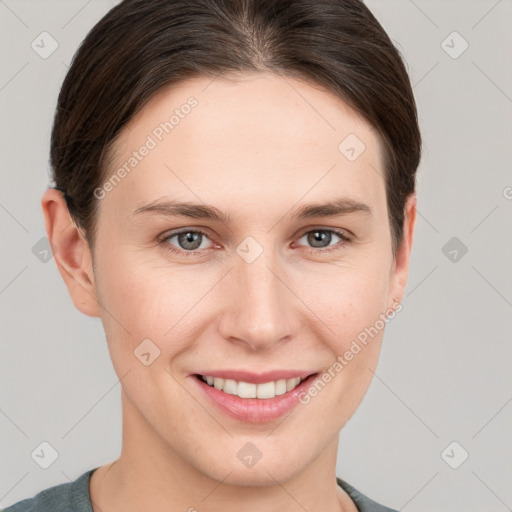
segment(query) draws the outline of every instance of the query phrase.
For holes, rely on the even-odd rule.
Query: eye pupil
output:
[[[190,250],[194,250],[198,248],[201,244],[201,240],[202,234],[197,232],[185,232],[178,234],[178,239],[180,246],[184,249]],[[191,244],[192,246],[188,245]]]
[[[308,236],[308,242],[314,247],[324,247],[329,245],[331,241],[332,237],[331,233],[327,231],[320,231],[312,231]],[[327,245],[322,245],[323,242],[327,242]]]
[[[326,252],[336,249],[337,245],[331,247],[334,235],[342,240],[348,240],[342,234],[330,229],[316,229],[303,234],[302,238],[307,237],[307,242],[312,249],[322,249],[316,252]],[[167,237],[163,240],[177,239],[177,244],[181,250],[182,254],[187,253],[191,255],[199,253],[204,237],[208,238],[210,237],[201,231],[191,230],[189,231],[183,231]],[[165,243],[170,246],[175,245],[168,241]]]

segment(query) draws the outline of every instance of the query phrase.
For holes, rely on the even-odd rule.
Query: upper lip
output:
[[[317,372],[305,370],[281,370],[275,370],[262,373],[253,373],[241,370],[207,370],[196,373],[203,376],[209,376],[219,378],[230,379],[244,382],[257,384],[284,379],[299,378],[303,379]]]

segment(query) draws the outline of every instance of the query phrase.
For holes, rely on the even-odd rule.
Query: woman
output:
[[[123,440],[121,457],[109,464],[87,471],[73,482],[49,488],[6,509],[10,512],[64,510],[83,512],[260,510],[389,511],[335,475],[339,432],[360,405],[377,364],[385,325],[400,309],[407,277],[416,214],[415,175],[420,159],[421,141],[412,89],[401,56],[375,18],[360,0],[125,0],[113,9],[91,30],[76,54],[58,98],[51,143],[51,160],[55,183],[41,199],[48,237],[56,249],[54,257],[74,304],[84,314],[102,318],[113,366],[122,384]]]

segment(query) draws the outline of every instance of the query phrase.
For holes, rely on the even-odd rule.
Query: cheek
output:
[[[179,294],[171,287],[163,297],[161,288],[157,287],[153,281],[155,272],[149,272],[135,261],[120,253],[116,254],[105,251],[102,258],[98,258],[98,262],[96,274],[96,291],[99,301],[102,306],[102,320],[114,364],[122,358],[127,362],[132,360],[128,358],[144,339],[155,339],[157,332],[160,337],[165,330],[163,323],[164,312],[172,311],[178,301]],[[172,319],[168,318],[167,330]]]
[[[324,330],[331,341],[332,348],[338,353],[347,349],[347,345],[354,339],[377,323],[382,331],[381,319],[387,308],[389,288],[389,269],[388,262],[373,262],[372,265],[360,266],[353,265],[333,269],[323,276],[319,272],[317,281],[313,278],[308,280],[308,285],[302,287],[301,292],[307,302],[326,328]]]
[[[304,403],[314,403],[315,414],[324,417],[324,421],[334,429],[339,429],[354,413],[364,396],[371,382],[373,375],[372,370],[376,369],[386,323],[384,319],[387,311],[388,274],[377,265],[373,268],[365,268],[365,272],[359,271],[355,268],[339,270],[333,274],[324,287],[309,288],[308,302],[314,305],[314,311],[320,318],[318,339],[323,340],[330,353],[329,361],[320,376],[322,382],[315,385],[304,399]],[[325,401],[330,401],[329,413],[326,414]],[[325,398],[317,400],[320,395]]]
[[[141,255],[120,252],[116,254],[106,252],[104,258],[99,263],[97,288],[100,299],[121,324],[144,331],[145,329],[152,330],[160,326],[154,322],[171,311],[179,311],[189,288],[183,281],[183,276],[177,268],[165,268],[161,261],[148,261]]]
[[[118,251],[106,251],[98,259],[96,277],[98,298],[104,309],[103,321],[108,340],[112,341],[115,354],[122,349],[131,352],[146,338],[153,339],[168,357],[183,350],[193,331],[215,320],[215,312],[226,306],[235,307],[225,286],[237,286],[236,282],[219,282],[226,269],[214,266],[168,265],[160,255],[148,260],[147,255]],[[352,341],[368,328],[372,327],[386,309],[388,298],[390,262],[385,258],[377,259],[368,253],[349,263],[335,264],[312,264],[300,272],[289,268],[285,274],[288,286],[300,300],[295,300],[293,296],[287,301],[290,315],[300,316],[310,334],[328,345],[332,352],[340,354],[348,350]]]
[[[186,314],[193,305],[193,298],[197,301],[198,291],[187,285],[182,276],[177,272],[138,263],[119,256],[115,258],[115,266],[104,260],[98,276],[99,299],[104,307],[102,319],[113,366],[119,378],[123,378],[123,389],[133,405],[154,424],[157,416],[171,414],[160,405],[159,393],[163,391],[169,403],[182,403],[183,397],[170,371],[171,360],[186,356],[191,347],[190,338],[191,327],[190,318]],[[160,418],[173,431],[177,429],[178,419],[184,412],[175,410],[172,417]]]
[[[133,363],[133,353],[143,340],[149,339],[157,346],[162,356],[156,361],[156,366],[162,365],[183,352],[191,349],[190,342],[201,321],[207,323],[214,314],[212,298],[207,292],[213,287],[217,279],[216,273],[204,271],[203,273],[182,267],[166,265],[162,258],[156,259],[139,258],[137,254],[114,254],[108,253],[102,261],[98,261],[97,289],[99,300],[104,307],[102,319],[114,365],[118,365],[121,371]]]

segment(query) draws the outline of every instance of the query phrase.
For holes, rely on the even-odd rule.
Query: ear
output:
[[[41,203],[45,221],[46,232],[52,248],[54,247],[54,258],[60,273],[64,280],[74,304],[77,309],[88,316],[99,317],[100,313],[96,295],[92,265],[92,256],[87,242],[83,235],[76,226],[70,215],[62,192],[50,187],[43,195]]]
[[[404,221],[402,241],[397,249],[396,255],[392,269],[390,279],[390,293],[388,306],[391,307],[393,303],[401,302],[406,287],[409,270],[409,265],[416,219],[417,203],[417,199],[415,194],[410,194],[407,199],[404,210]]]

